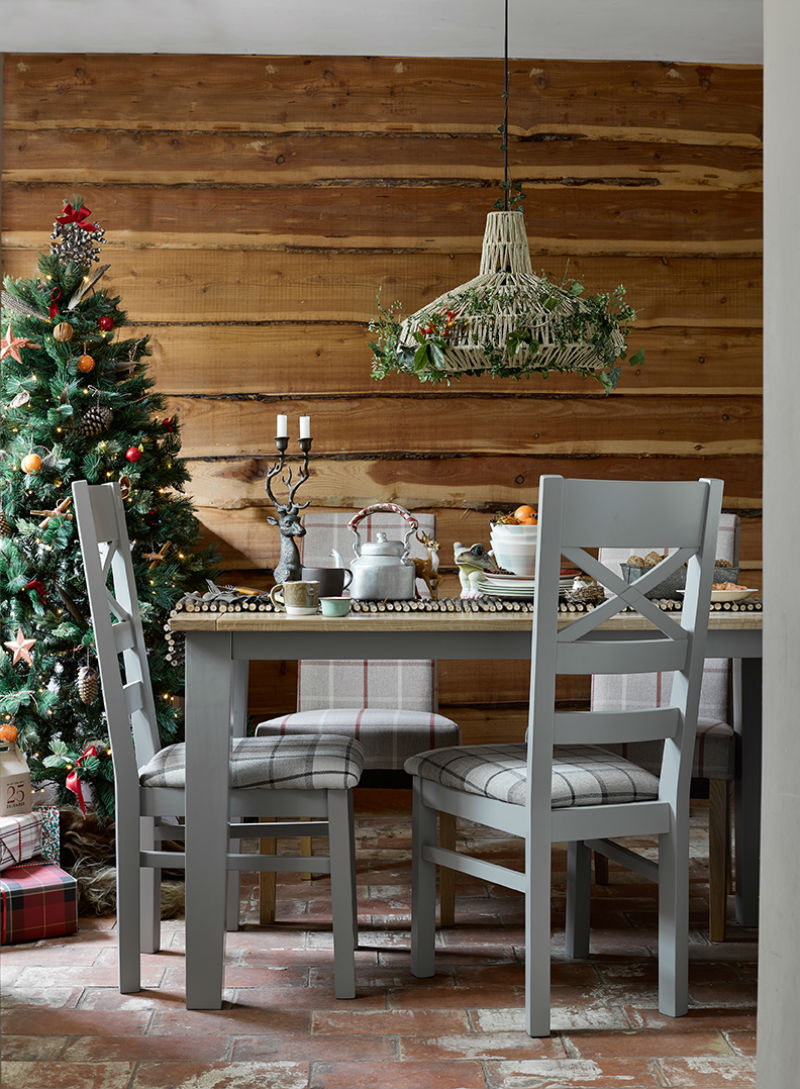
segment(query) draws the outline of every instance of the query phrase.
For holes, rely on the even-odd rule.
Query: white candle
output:
[[[305,416],[299,417],[300,433],[299,437],[302,439],[308,439],[311,437],[310,430],[310,416]]]
[[[288,433],[287,422],[287,415],[279,414],[277,416],[276,437],[287,437]]]

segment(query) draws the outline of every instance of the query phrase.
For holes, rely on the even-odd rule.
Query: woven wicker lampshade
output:
[[[556,370],[590,374],[612,363],[625,349],[625,338],[620,330],[613,327],[598,339],[593,315],[586,303],[568,290],[532,273],[530,253],[522,211],[493,211],[487,214],[479,276],[439,297],[402,321],[398,347],[401,351],[417,348],[420,334],[425,335],[433,326],[442,334],[437,340],[442,353],[436,364],[439,371],[464,374],[511,369],[526,372]]]

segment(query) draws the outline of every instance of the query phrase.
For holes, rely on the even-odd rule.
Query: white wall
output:
[[[220,53],[495,57],[503,55],[503,0],[319,0],[113,0],[0,0],[0,52]],[[509,0],[509,50],[512,57],[694,61],[709,63],[761,63],[761,0],[589,0]]]
[[[797,571],[797,547],[800,540],[800,381],[800,339],[798,335],[798,257],[800,253],[800,74],[796,52],[800,34],[800,5],[794,0],[766,0],[765,85],[765,504],[764,515],[765,629],[763,785],[760,926],[759,933],[758,1084],[761,1089],[788,1089],[800,1085],[800,859],[797,834],[800,823],[800,594],[791,584],[792,573]]]

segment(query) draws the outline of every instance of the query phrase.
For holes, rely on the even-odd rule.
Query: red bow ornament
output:
[[[85,222],[90,214],[90,210],[83,206],[76,210],[70,203],[66,203],[61,216],[57,217],[56,222],[63,224],[74,223],[86,231],[93,232],[97,229],[97,225],[91,223]]]
[[[75,762],[75,769],[69,772],[65,781],[65,787],[76,795],[79,805],[84,816],[86,815],[86,811],[81,781],[76,769],[79,767],[84,760],[93,757],[98,758],[99,754],[94,744],[90,744]]]

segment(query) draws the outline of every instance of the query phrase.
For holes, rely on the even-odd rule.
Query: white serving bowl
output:
[[[499,523],[492,525],[490,535],[492,552],[499,566],[518,575],[533,576],[535,572],[536,549],[538,538],[538,526]]]

